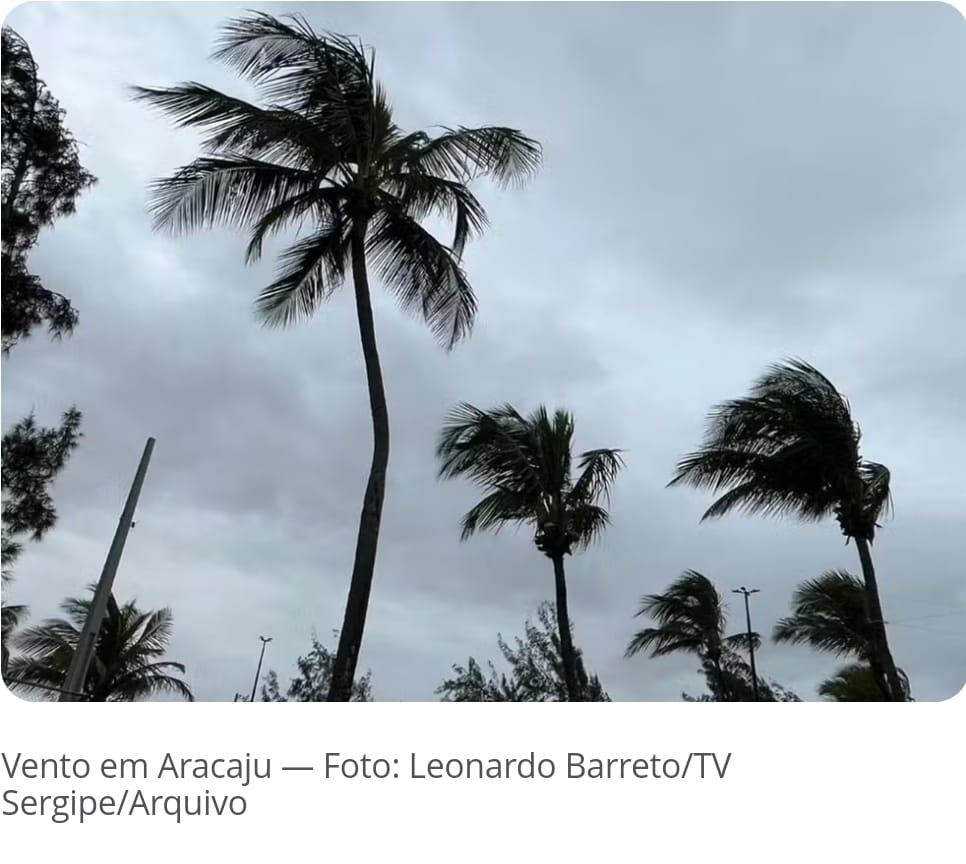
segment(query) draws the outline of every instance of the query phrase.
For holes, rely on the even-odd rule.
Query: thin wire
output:
[[[966,608],[961,609],[955,609],[940,613],[929,614],[920,616],[916,616],[884,622],[890,624],[895,624],[904,623],[908,621],[915,621],[940,618],[966,614]]]
[[[36,688],[50,691],[58,693],[79,696],[82,700],[87,698],[86,694],[82,693],[77,693],[61,688],[54,687],[37,683],[23,679],[11,677],[4,678],[5,683],[10,682],[22,684],[32,688]]]
[[[966,635],[966,631],[958,630],[950,630],[901,622],[891,622],[899,626],[903,626],[912,629],[920,630],[926,632],[960,636]]]

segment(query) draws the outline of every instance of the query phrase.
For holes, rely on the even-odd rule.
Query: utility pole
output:
[[[752,680],[753,697],[753,701],[759,701],[759,695],[758,678],[756,670],[752,624],[751,622],[749,598],[751,594],[758,593],[760,589],[748,589],[743,586],[738,589],[734,589],[731,593],[743,594],[745,604],[750,664]]]
[[[95,649],[98,636],[107,608],[117,570],[129,530],[134,524],[133,517],[155,442],[152,436],[147,441],[99,580],[96,587],[92,604],[82,631],[65,680],[64,691],[59,701],[80,701]]]
[[[272,637],[258,636],[262,643],[259,660],[257,667],[251,695],[249,702],[254,702],[258,683],[266,646],[268,642],[272,641]]]

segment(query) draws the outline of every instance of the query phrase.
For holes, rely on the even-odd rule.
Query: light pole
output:
[[[268,642],[272,641],[272,637],[258,636],[262,643],[260,654],[250,699],[250,703],[255,701],[256,693],[266,646]]]
[[[97,585],[91,605],[71,661],[59,701],[77,701],[81,699],[91,662],[95,652],[98,636],[108,605],[115,577],[128,533],[134,524],[133,517],[155,442],[152,436],[147,441],[116,531]]]
[[[754,649],[753,633],[751,621],[749,598],[751,594],[758,593],[760,589],[748,589],[743,586],[738,589],[733,589],[732,593],[741,594],[744,596],[746,615],[750,664],[752,680],[753,701],[759,701],[759,696],[758,679],[756,669]]]

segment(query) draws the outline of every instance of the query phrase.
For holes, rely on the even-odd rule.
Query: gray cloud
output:
[[[660,590],[684,568],[702,569],[724,590],[755,583],[755,622],[764,631],[785,612],[794,584],[832,567],[858,567],[834,525],[805,526],[739,518],[698,526],[707,499],[690,491],[664,489],[675,459],[698,442],[709,405],[742,393],[764,365],[790,353],[810,358],[847,393],[866,434],[866,451],[894,471],[897,512],[875,545],[894,650],[921,699],[947,698],[963,684],[966,665],[962,439],[966,353],[961,341],[966,224],[965,28],[953,8],[935,5],[727,5],[330,4],[299,7],[317,27],[361,34],[371,45],[404,125],[506,122],[544,141],[546,166],[532,187],[514,193],[481,188],[493,227],[467,254],[482,313],[472,339],[448,355],[385,294],[377,298],[377,323],[394,431],[390,484],[362,666],[373,669],[377,699],[428,699],[453,662],[494,656],[496,631],[512,637],[552,590],[551,570],[521,531],[458,542],[458,516],[475,501],[472,488],[436,480],[432,449],[440,421],[454,401],[564,404],[576,413],[578,447],[626,447],[628,468],[613,498],[613,526],[603,542],[568,564],[577,639],[615,699],[673,699],[701,688],[692,659],[622,660],[640,595]],[[76,336],[58,345],[36,335],[4,361],[4,425],[34,406],[47,422],[74,401],[85,411],[85,439],[56,488],[61,524],[25,556],[10,594],[42,618],[98,574],[144,439],[155,434],[158,445],[118,582],[118,593],[175,610],[173,656],[186,662],[199,698],[227,699],[250,688],[260,633],[274,636],[266,662],[285,676],[314,628],[324,640],[340,623],[369,456],[369,418],[350,292],[342,292],[311,322],[284,332],[263,330],[254,319],[251,300],[273,271],[272,257],[245,269],[242,238],[222,231],[180,239],[153,234],[145,210],[145,184],[194,156],[197,141],[127,101],[123,86],[193,80],[244,91],[228,72],[205,60],[220,21],[242,9],[223,4],[38,4],[19,7],[7,21],[27,38],[100,184],[40,244],[32,264],[48,284],[71,295],[82,316]],[[810,697],[837,661],[800,649],[766,646],[760,660],[764,673]]]

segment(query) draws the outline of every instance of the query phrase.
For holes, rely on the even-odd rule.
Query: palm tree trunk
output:
[[[389,423],[386,399],[378,354],[365,257],[365,222],[357,219],[351,238],[352,267],[358,320],[367,376],[369,398],[373,427],[373,455],[360,520],[354,561],[346,607],[333,669],[328,701],[350,701],[357,662],[362,643],[375,564],[389,457]]]
[[[891,701],[906,701],[905,692],[888,645],[886,630],[878,590],[875,572],[868,541],[862,537],[855,537],[864,579],[867,611],[873,634],[872,657],[872,669],[877,678],[884,674],[888,695]]]
[[[559,554],[552,557],[555,581],[555,605],[560,641],[565,680],[568,696],[568,701],[584,701],[578,678],[576,652],[573,644],[567,600],[567,592],[563,559]]]

